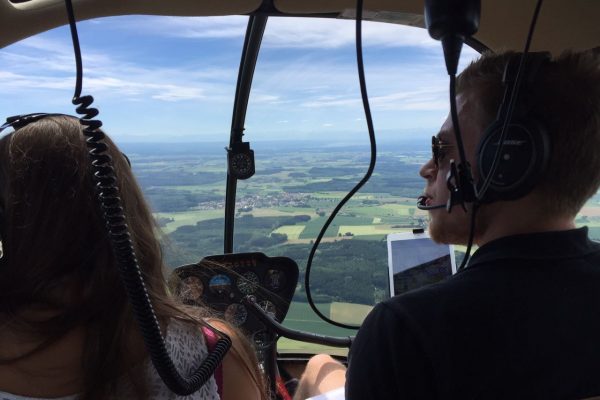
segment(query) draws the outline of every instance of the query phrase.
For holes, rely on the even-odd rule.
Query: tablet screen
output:
[[[388,235],[387,241],[388,245],[388,262],[389,270],[390,292],[393,296],[434,283],[438,282],[452,275],[456,270],[453,247],[450,245],[438,244],[432,241],[426,233],[415,234],[411,233],[398,233]]]

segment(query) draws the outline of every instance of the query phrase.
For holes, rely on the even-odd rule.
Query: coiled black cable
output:
[[[105,135],[100,129],[102,121],[92,119],[98,115],[98,109],[90,107],[94,101],[92,96],[81,96],[82,80],[82,61],[74,14],[71,0],[65,0],[67,9],[77,68],[75,91],[72,102],[76,106],[76,113],[83,115],[79,122],[85,127],[83,131],[89,151],[97,193],[111,243],[115,254],[121,277],[128,295],[134,314],[155,369],[168,388],[178,395],[183,396],[196,392],[209,380],[231,346],[231,339],[219,331],[221,337],[197,370],[187,379],[180,375],[167,351],[164,339],[150,300],[138,263],[119,194],[116,177],[111,158],[107,153],[108,147],[104,141]]]

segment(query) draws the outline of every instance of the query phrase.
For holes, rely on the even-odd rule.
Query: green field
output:
[[[348,232],[352,233],[355,236],[373,235],[382,234],[386,234],[399,231],[398,229],[390,227],[392,225],[384,225],[382,224],[376,225],[370,224],[372,225],[343,225],[339,227],[339,233],[343,235]]]
[[[333,237],[337,236],[341,225],[372,225],[373,217],[361,217],[341,216],[337,216],[331,224],[325,237]],[[314,239],[320,231],[326,220],[326,217],[321,217],[313,219],[307,223],[305,228],[299,237],[301,239]]]
[[[181,226],[190,225],[194,225],[199,221],[210,220],[208,219],[224,218],[224,210],[198,210],[196,211],[173,212],[167,213],[154,213],[155,218],[170,218],[174,220],[168,223],[164,226],[161,227],[161,231],[167,234],[171,233]]]
[[[275,233],[286,234],[289,240],[293,240],[298,239],[300,235],[305,228],[305,226],[303,225],[288,225],[280,227],[273,231]]]
[[[344,337],[356,335],[356,331],[340,328],[330,324],[320,319],[314,312],[307,303],[296,302],[292,302],[284,323],[285,326],[292,329],[332,336]],[[291,353],[296,352],[313,353],[326,352],[326,353],[343,355],[347,354],[347,349],[332,348],[303,342],[295,341],[283,338],[278,341],[278,351]],[[317,304],[317,307],[328,317],[329,313],[330,304]],[[360,305],[355,305],[363,311],[364,306]]]

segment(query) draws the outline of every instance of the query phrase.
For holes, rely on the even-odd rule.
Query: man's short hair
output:
[[[575,216],[588,199],[595,194],[600,185],[600,51],[596,49],[580,52],[569,51],[565,52],[540,68],[532,85],[528,87],[528,93],[520,98],[526,98],[527,116],[531,115],[545,126],[551,143],[551,154],[548,167],[534,190],[540,194],[545,204],[540,204],[548,213]],[[506,63],[515,52],[504,52],[499,54],[487,53],[467,67],[457,79],[457,93],[475,96],[480,112],[478,123],[481,127],[482,131],[495,120],[504,92],[502,77]]]

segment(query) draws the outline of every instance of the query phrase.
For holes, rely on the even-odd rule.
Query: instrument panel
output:
[[[242,299],[249,296],[268,314],[279,322],[283,321],[288,311],[298,280],[298,266],[292,259],[285,257],[269,257],[262,253],[254,252],[207,256],[195,264],[186,265],[175,269],[170,280],[171,289],[181,300],[185,304],[195,306],[208,306],[219,316],[249,335],[259,346],[267,334],[267,329],[259,319],[242,303]]]

